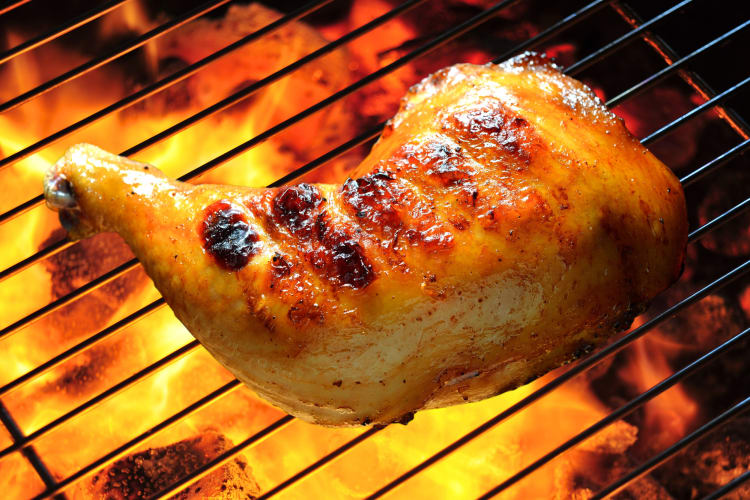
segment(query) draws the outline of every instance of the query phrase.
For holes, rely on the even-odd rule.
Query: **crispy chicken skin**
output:
[[[330,426],[407,421],[414,411],[483,399],[516,387],[581,354],[627,326],[652,298],[678,278],[688,234],[684,194],[676,177],[627,132],[623,124],[582,83],[567,77],[540,55],[525,54],[500,65],[458,65],[439,71],[413,87],[368,157],[343,185],[299,185],[273,189],[186,184],[170,180],[155,168],[84,145],[73,146],[45,177],[45,196],[74,239],[114,230],[126,240],[177,316],[220,362],[263,397],[301,419]]]

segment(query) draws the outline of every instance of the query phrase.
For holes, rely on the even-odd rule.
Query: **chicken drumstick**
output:
[[[679,277],[688,232],[684,196],[676,177],[627,132],[626,128],[583,84],[567,77],[542,57],[527,53],[500,65],[458,65],[439,71],[412,88],[367,159],[343,185],[297,185],[275,189],[187,184],[170,180],[155,168],[84,145],[73,146],[45,177],[45,194],[49,207],[57,209],[72,238],[83,238],[101,231],[116,231],[126,240],[177,316],[219,361],[260,395],[292,414],[328,426],[404,421],[415,411],[486,398],[511,389],[565,362],[626,327],[647,302]]]

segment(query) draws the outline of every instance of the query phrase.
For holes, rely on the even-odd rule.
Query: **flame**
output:
[[[120,35],[142,34],[156,27],[165,20],[155,19],[148,15],[145,5],[139,1],[131,1],[126,3],[118,9],[117,15],[105,16],[98,25],[98,29],[100,38],[105,39]],[[156,75],[158,71],[159,58],[157,46],[153,43],[147,43],[143,49],[144,59],[146,67],[151,75]]]
[[[44,491],[44,484],[34,471],[30,464],[20,453],[17,452],[0,461],[0,477],[2,478],[3,494],[6,498],[29,498]]]
[[[610,410],[601,405],[581,383],[573,383],[551,394],[492,429],[404,484],[397,491],[398,497],[475,498],[607,414]],[[316,474],[294,485],[286,494],[292,496],[359,498],[373,492],[411,467],[416,465],[534,391],[552,378],[553,374],[534,383],[485,401],[418,413],[407,426],[389,426]],[[360,433],[358,429],[328,429],[297,422],[280,433],[278,439],[266,441],[246,454],[261,485],[277,484]],[[506,498],[555,498],[561,479],[582,472],[565,461],[556,460],[527,480],[521,481]],[[635,441],[636,429],[627,423],[619,422],[581,444],[576,451],[603,454],[621,453]],[[290,443],[296,443],[294,454],[289,452]]]
[[[662,449],[676,441],[691,430],[699,414],[699,407],[695,400],[688,395],[682,385],[678,384],[650,401],[643,407],[644,419],[644,427],[649,428],[649,449]],[[669,354],[673,355],[680,351],[680,344],[660,336],[658,330],[634,342],[629,352],[629,362],[619,375],[640,393],[649,389],[669,376],[674,372],[669,363]]]

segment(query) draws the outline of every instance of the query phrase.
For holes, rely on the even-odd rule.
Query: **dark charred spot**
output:
[[[301,249],[304,253],[308,262],[335,286],[343,286],[358,289],[366,287],[374,280],[375,275],[362,247],[359,242],[361,231],[359,227],[351,227],[333,222],[325,210],[314,216],[314,222],[312,226],[313,236]]]
[[[201,236],[204,248],[216,261],[220,266],[228,270],[236,271],[244,267],[249,262],[250,258],[258,252],[260,247],[258,234],[248,224],[245,214],[236,206],[225,199],[214,203],[205,210],[205,217],[200,229]]]
[[[476,172],[470,165],[470,160],[464,153],[462,147],[457,145],[444,136],[436,135],[430,140],[423,142],[406,144],[396,153],[394,163],[405,167],[407,177],[413,182],[420,184],[426,181],[431,184],[441,187],[466,186],[472,185],[472,190],[476,190],[473,181]]]
[[[446,187],[450,192],[450,196],[455,196],[457,203],[468,206],[475,206],[478,194],[475,164],[465,153],[463,148],[444,136],[437,135],[429,140],[416,144],[407,144],[396,154],[410,165],[405,169],[405,176],[412,182],[425,188],[420,197],[426,201],[445,196]],[[426,209],[424,204],[416,203]],[[432,207],[427,210],[432,211]]]
[[[325,256],[326,266],[330,277],[341,285],[359,289],[364,288],[372,282],[375,276],[372,268],[365,256],[362,248],[358,242],[341,231],[330,232],[330,236],[325,238],[326,248]]]
[[[314,221],[313,212],[323,201],[319,191],[315,186],[303,183],[296,186],[285,188],[279,191],[272,201],[273,216],[276,223],[281,226],[285,227],[292,233],[301,237],[309,237],[312,231]]]
[[[528,149],[524,147],[529,141],[527,134],[530,125],[525,119],[511,115],[512,111],[506,107],[497,99],[486,98],[474,105],[450,114],[447,118],[454,131],[458,140],[475,144],[485,149],[488,142],[496,145],[510,157],[518,160],[524,164],[528,164],[530,157]]]
[[[326,211],[322,211],[316,218],[315,225],[315,230],[319,240],[324,236],[327,230],[326,215]]]
[[[441,184],[447,187],[463,184],[471,180],[476,171],[466,166],[467,160],[461,153],[461,147],[454,148],[447,144],[435,141],[428,143],[425,147],[425,156],[421,158],[424,162],[426,168],[425,173],[430,176],[437,178]]]
[[[368,285],[372,280],[373,273],[371,267],[367,262],[358,243],[349,241],[345,241],[340,243],[334,247],[333,258],[334,265],[342,284],[351,286],[354,288],[362,288]]]
[[[377,226],[381,229],[391,230],[400,226],[402,222],[397,209],[408,194],[404,186],[397,182],[389,172],[379,171],[355,180],[349,178],[342,187],[343,200],[350,206],[356,217],[362,219],[371,226]]]
[[[414,419],[415,412],[411,411],[413,412],[408,412],[403,415],[398,419],[393,422],[396,423],[403,425],[406,425]]]

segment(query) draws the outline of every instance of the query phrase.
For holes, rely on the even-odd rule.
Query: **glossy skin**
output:
[[[677,178],[624,129],[583,84],[564,76],[544,59],[528,54],[497,66],[459,65],[439,71],[410,90],[399,111],[354,177],[341,185],[303,185],[274,189],[185,184],[168,180],[157,170],[83,144],[72,148],[54,167],[44,183],[48,204],[59,209],[72,237],[85,237],[99,231],[117,231],[125,238],[180,320],[217,359],[262,396],[292,414],[320,424],[345,425],[407,421],[415,410],[483,399],[518,386],[579,355],[630,324],[635,314],[679,276],[688,233],[684,197]]]

